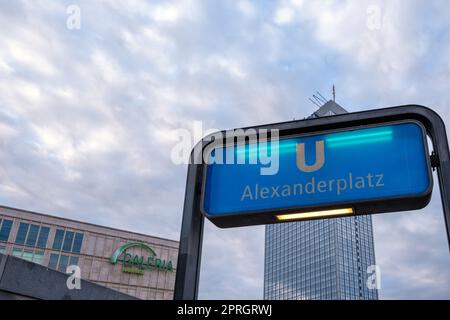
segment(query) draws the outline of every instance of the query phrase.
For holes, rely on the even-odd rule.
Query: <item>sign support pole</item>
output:
[[[177,264],[174,296],[174,300],[197,300],[198,296],[198,290],[200,271],[201,256],[203,235],[204,218],[200,210],[200,185],[199,183],[201,175],[202,165],[190,163],[188,169],[184,207],[183,212],[182,225],[178,258]]]
[[[443,209],[448,241],[450,251],[450,155],[447,135],[444,122],[436,113],[432,112],[432,117],[429,117],[430,122],[427,127],[427,129],[432,140],[434,150],[437,157],[437,172],[439,183],[441,200]]]

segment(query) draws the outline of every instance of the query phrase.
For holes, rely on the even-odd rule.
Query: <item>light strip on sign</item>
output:
[[[371,138],[363,139],[359,139],[352,141],[333,142],[328,144],[328,146],[332,148],[337,147],[347,146],[364,144],[375,143],[385,142],[390,141],[392,140],[392,136],[385,136],[383,137]]]
[[[247,145],[240,145],[236,146],[236,154],[247,154],[245,153],[257,155],[258,152],[264,155],[268,154],[268,150],[270,150],[270,153],[273,154],[276,152],[284,153],[295,152],[296,148],[297,142],[292,142],[278,141],[278,144],[270,141],[263,141],[261,144],[265,146],[261,146],[257,144]]]
[[[355,132],[347,132],[331,134],[329,137],[325,138],[326,143],[331,147],[338,147],[350,145],[355,145],[369,143],[384,142],[392,140],[393,136],[393,132],[392,129],[380,128],[373,128],[371,129],[365,129]],[[299,142],[284,141],[282,140],[275,143],[269,140],[264,142],[262,145],[258,142],[250,144],[244,144],[235,146],[235,153],[239,156],[243,154],[247,156],[254,156],[260,153],[267,154],[268,150],[273,154],[277,152],[281,153],[287,153],[296,152],[296,146]],[[224,148],[217,148],[222,150]]]
[[[289,214],[279,215],[276,216],[277,220],[281,221],[296,220],[301,220],[314,218],[327,217],[337,216],[350,215],[354,214],[354,210],[351,208],[348,208],[344,209],[339,209],[329,210],[310,212]]]
[[[381,142],[392,140],[393,131],[388,129],[379,130],[373,129],[363,130],[366,132],[355,133],[351,133],[345,132],[340,134],[336,134],[330,137],[326,138],[326,142],[330,147],[352,145],[368,143]]]
[[[387,129],[379,130],[375,131],[374,129],[365,129],[366,132],[359,133],[347,132],[335,134],[327,139],[327,142],[335,142],[349,140],[360,139],[377,137],[381,136],[392,135],[392,130],[385,130]]]

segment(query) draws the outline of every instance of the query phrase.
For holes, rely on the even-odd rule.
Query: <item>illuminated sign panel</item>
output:
[[[342,215],[361,214],[408,210],[422,208],[429,202],[432,188],[432,179],[425,130],[419,122],[410,120],[363,127],[356,127],[337,131],[314,133],[301,136],[282,136],[277,145],[268,144],[263,146],[273,153],[278,153],[278,171],[271,175],[261,175],[262,164],[239,163],[225,164],[211,163],[205,166],[206,173],[204,178],[201,208],[204,215],[219,226],[223,227],[255,224],[256,218],[260,224],[291,220],[288,215],[293,213],[292,219],[310,219]],[[225,158],[231,152],[236,157],[244,155],[247,160],[251,158],[253,153],[259,153],[260,145],[256,142],[240,146],[233,145],[215,149],[212,154],[222,153]]]

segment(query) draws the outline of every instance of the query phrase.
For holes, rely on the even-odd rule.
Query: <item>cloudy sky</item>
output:
[[[169,155],[176,142],[175,129],[191,129],[196,121],[202,121],[205,130],[211,128],[223,129],[304,118],[317,108],[307,99],[317,91],[330,98],[331,85],[336,84],[338,102],[350,112],[411,103],[427,105],[438,111],[450,126],[450,9],[448,1],[364,1],[240,0],[121,1],[108,0],[86,1],[0,0],[0,204],[47,213],[179,240],[186,173],[186,166],[173,164]],[[374,216],[376,258],[382,274],[381,298],[450,298],[450,257],[437,187],[430,205],[422,211]],[[220,230],[206,223],[200,290],[201,298],[262,298],[264,227]]]

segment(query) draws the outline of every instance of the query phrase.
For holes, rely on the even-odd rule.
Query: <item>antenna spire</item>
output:
[[[336,94],[335,85],[333,84],[332,88],[333,102],[335,102]]]

